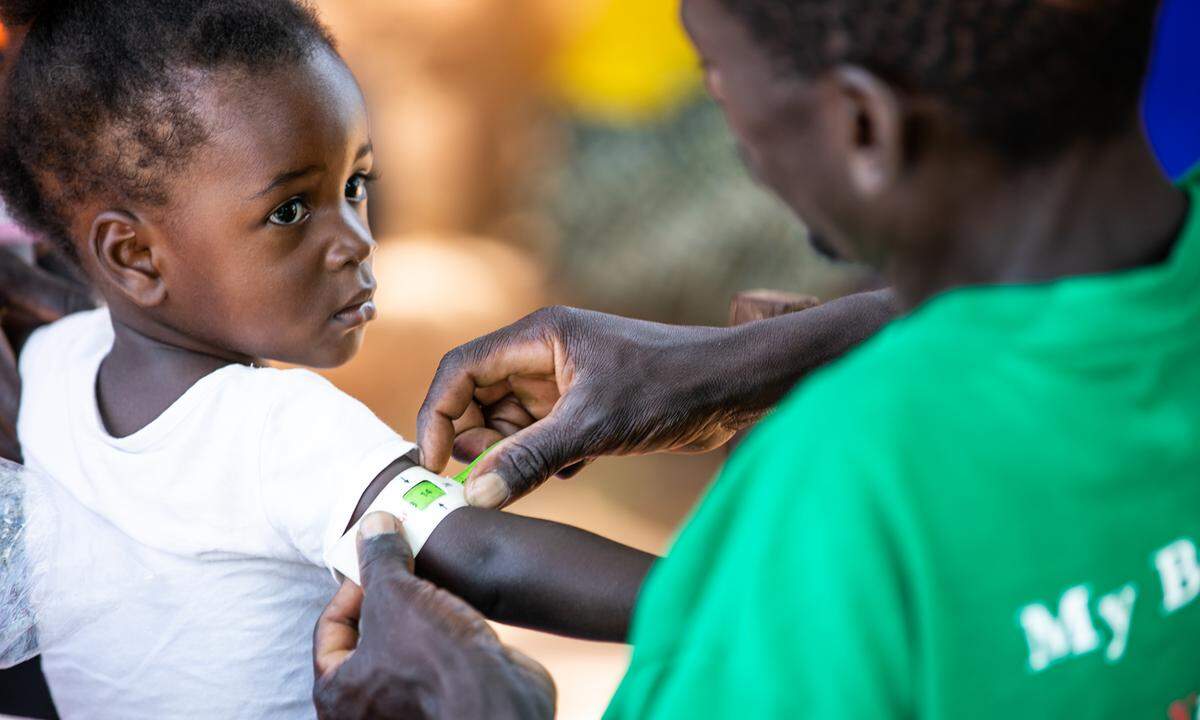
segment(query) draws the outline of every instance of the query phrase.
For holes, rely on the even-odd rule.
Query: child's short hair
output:
[[[0,190],[14,217],[29,228],[61,241],[70,250],[65,209],[85,198],[106,197],[158,204],[167,202],[160,183],[168,171],[186,161],[190,151],[205,140],[206,131],[189,102],[187,71],[230,67],[253,71],[298,61],[318,47],[334,47],[331,37],[309,6],[296,0],[120,0],[0,0],[0,18],[8,25],[29,25],[25,41],[9,72],[0,119]]]
[[[1155,0],[780,0],[721,0],[730,10],[747,21],[758,39],[781,61],[783,69],[809,76],[840,63],[859,64],[901,88],[942,98],[958,111],[968,132],[1013,161],[1033,160],[1078,139],[1102,139],[1129,128],[1136,114],[1152,44],[1154,20],[1159,3]]]

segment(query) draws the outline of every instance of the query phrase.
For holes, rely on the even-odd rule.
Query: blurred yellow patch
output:
[[[701,79],[697,58],[678,19],[678,0],[559,0],[572,5],[566,40],[552,66],[551,80],[558,96],[575,112],[590,119],[618,123],[633,123],[656,118],[668,113],[697,92]]]

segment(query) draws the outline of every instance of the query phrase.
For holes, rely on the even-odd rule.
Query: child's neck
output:
[[[114,346],[101,364],[96,383],[96,398],[101,417],[108,432],[115,437],[124,437],[135,433],[148,425],[165,411],[199,380],[222,367],[233,364],[252,364],[252,359],[214,352],[206,349],[189,347],[138,329],[132,324],[122,320],[118,312],[114,312],[112,318],[114,329]]]

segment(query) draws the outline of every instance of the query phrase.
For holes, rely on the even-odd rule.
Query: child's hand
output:
[[[76,311],[93,307],[94,303],[84,285],[28,264],[13,250],[0,248],[0,457],[20,462],[21,454],[16,433],[16,420],[19,407],[20,389],[16,352],[20,343],[33,329]]]
[[[553,681],[542,666],[512,648],[504,646],[484,618],[462,600],[413,575],[413,557],[394,516],[375,512],[362,520],[358,543],[363,590],[347,580],[318,620],[314,638],[315,704],[320,718],[458,718],[462,719],[553,718],[556,697]]]

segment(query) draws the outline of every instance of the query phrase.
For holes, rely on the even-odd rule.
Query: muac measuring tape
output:
[[[417,465],[400,473],[382,490],[364,513],[363,517],[377,511],[389,512],[400,520],[405,538],[416,556],[440,522],[454,510],[467,506],[464,493],[465,484],[473,469],[496,445],[487,449],[460,472],[452,477],[443,477]],[[361,585],[356,541],[361,518],[324,554],[326,566]]]

